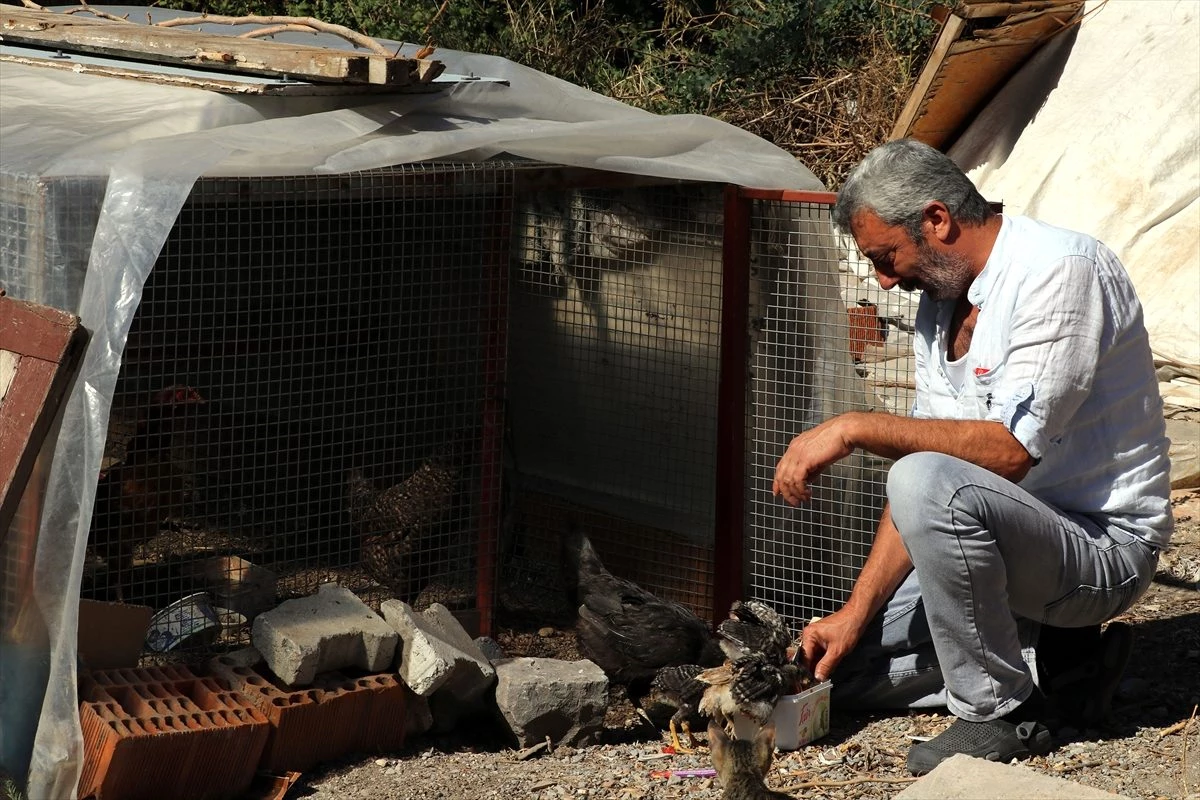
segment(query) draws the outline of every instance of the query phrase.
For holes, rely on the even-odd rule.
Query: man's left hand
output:
[[[845,421],[847,417],[843,415],[827,421],[795,437],[776,467],[772,489],[774,496],[782,496],[785,501],[794,506],[811,498],[810,482],[831,464],[853,452],[854,446],[848,438]]]

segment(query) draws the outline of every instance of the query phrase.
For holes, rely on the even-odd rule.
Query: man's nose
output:
[[[897,276],[890,276],[878,270],[875,271],[878,284],[885,290],[889,290],[900,283],[900,278]]]

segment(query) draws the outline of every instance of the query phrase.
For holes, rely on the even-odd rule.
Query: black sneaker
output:
[[[957,718],[945,732],[928,741],[914,743],[910,748],[907,761],[908,770],[914,775],[925,775],[944,760],[956,754],[963,754],[1003,763],[1049,752],[1052,746],[1051,734],[1047,727],[1034,719],[1022,719],[1029,714],[1026,703],[1004,718],[983,722],[972,722]]]
[[[1133,628],[1125,622],[1111,622],[1099,637],[1099,643],[1085,658],[1077,659],[1070,668],[1057,670],[1052,667],[1043,673],[1042,685],[1052,709],[1051,715],[1058,723],[1078,727],[1095,727],[1103,724],[1111,717],[1113,697],[1127,666],[1133,647]]]

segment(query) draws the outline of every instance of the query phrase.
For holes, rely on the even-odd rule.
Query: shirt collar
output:
[[[1000,263],[1003,259],[1003,254],[1006,249],[1006,239],[1011,229],[1011,224],[1008,216],[1002,215],[1002,224],[992,248],[984,268],[971,284],[968,290],[968,301],[973,305],[982,307],[994,284],[997,275],[1002,268]]]

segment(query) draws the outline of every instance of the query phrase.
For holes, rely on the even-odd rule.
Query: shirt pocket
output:
[[[973,414],[972,418],[981,420],[990,418],[997,407],[995,392],[1000,376],[1003,371],[1003,364],[998,364],[993,367],[976,366],[967,378],[963,394],[964,410]]]

